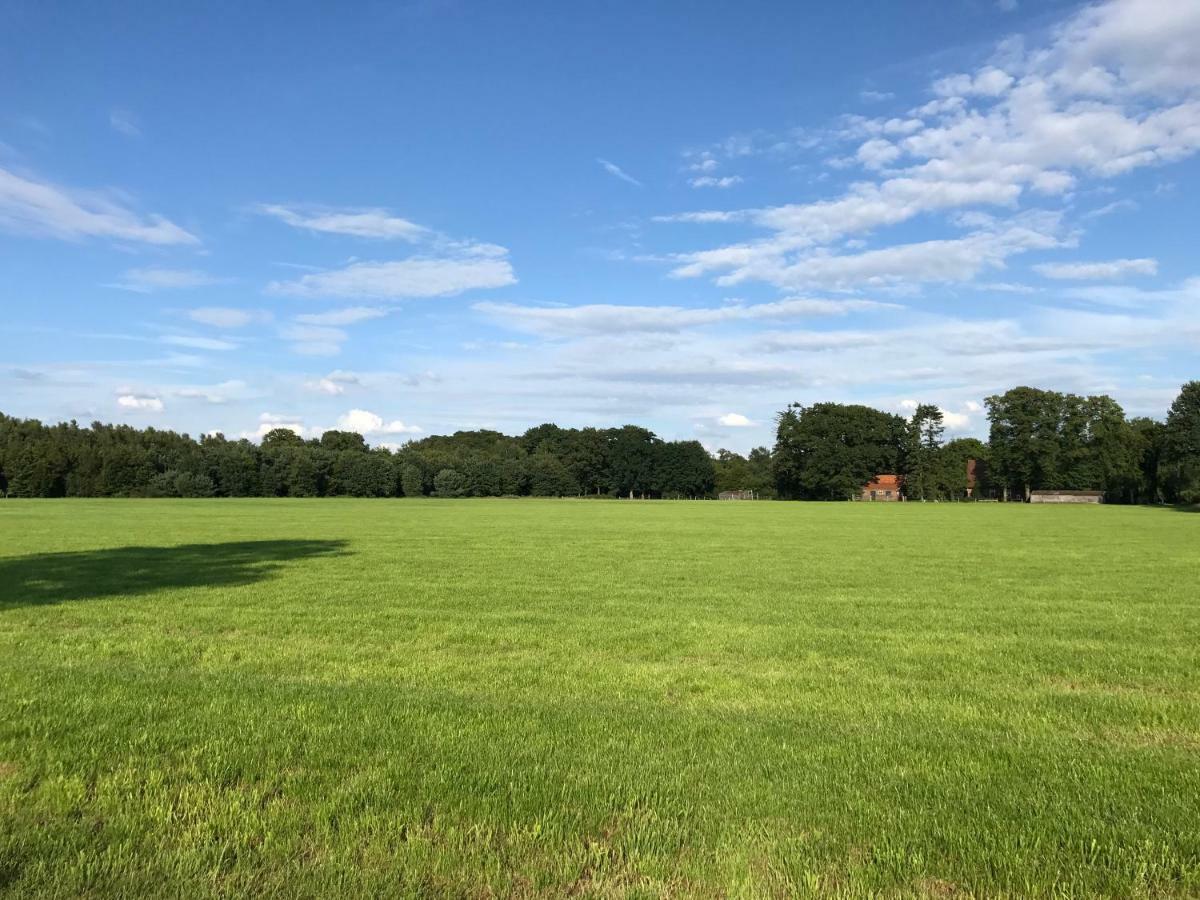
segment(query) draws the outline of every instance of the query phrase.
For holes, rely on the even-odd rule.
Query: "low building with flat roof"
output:
[[[1089,503],[1096,504],[1103,503],[1105,493],[1101,491],[1079,490],[1039,490],[1030,492],[1029,503]]]

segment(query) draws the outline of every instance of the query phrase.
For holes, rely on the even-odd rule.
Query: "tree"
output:
[[[712,458],[698,441],[676,441],[658,445],[655,478],[655,492],[664,497],[693,499],[711,494],[715,483],[715,472]]]
[[[1181,391],[1170,407],[1166,420],[1162,464],[1164,482],[1169,498],[1176,502],[1192,504],[1200,503],[1200,381],[1190,381],[1182,386]]]
[[[489,457],[479,458],[475,457],[462,462],[462,473],[464,477],[466,495],[482,497],[489,496],[498,496],[502,493],[500,460]]]
[[[385,450],[365,451],[350,449],[336,452],[329,481],[328,494],[358,497],[380,497],[392,495],[394,488],[394,478],[390,454]]]
[[[440,497],[461,497],[466,495],[467,488],[466,481],[462,474],[456,470],[447,468],[438,472],[433,481],[434,489],[434,495]]]
[[[350,451],[367,452],[369,449],[363,436],[357,432],[330,430],[321,434],[320,444],[324,449],[335,452]]]
[[[776,443],[773,456],[777,489],[780,497],[791,499],[847,499],[857,495],[864,485],[877,474],[897,472],[908,433],[908,426],[904,419],[866,406],[819,403],[808,408],[794,403],[778,415]]]
[[[404,497],[418,497],[423,496],[425,491],[424,478],[419,467],[410,462],[400,465],[400,486]]]
[[[1006,500],[1011,491],[1026,499],[1034,488],[1060,488],[1060,459],[1061,447],[1059,427],[1063,416],[1063,395],[1028,387],[1019,387],[985,399],[988,411],[993,470],[1000,483]]]
[[[986,497],[990,494],[989,449],[984,443],[974,438],[958,438],[947,443],[940,449],[938,492],[943,497],[956,500],[966,498],[969,486],[968,465],[970,460],[975,460],[975,481],[972,498]]]
[[[653,432],[637,426],[628,425],[608,431],[607,449],[609,489],[620,497],[638,495],[644,496],[654,490],[655,459],[656,447],[661,441]]]
[[[578,486],[561,460],[549,452],[539,451],[529,456],[525,462],[530,494],[534,496],[572,496],[578,493]]]
[[[934,404],[918,404],[910,421],[907,436],[904,466],[906,496],[922,500],[939,499],[941,495],[941,483],[944,479],[939,452],[944,431],[942,411]]]
[[[1139,481],[1139,442],[1116,401],[1105,395],[1085,397],[1022,387],[986,399],[991,426],[990,441],[993,471],[1007,499],[1010,492],[1027,499],[1032,489],[1102,489],[1110,500],[1132,499],[1137,493]]]
[[[1137,457],[1138,472],[1136,501],[1144,503],[1160,503],[1164,501],[1166,489],[1162,473],[1166,441],[1166,424],[1147,417],[1139,417],[1131,420],[1129,424]]]

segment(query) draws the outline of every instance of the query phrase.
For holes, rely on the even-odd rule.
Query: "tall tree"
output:
[[[908,435],[908,425],[903,418],[864,406],[819,403],[808,408],[794,403],[777,416],[776,446],[773,455],[778,493],[781,497],[801,499],[847,499],[855,496],[870,479],[879,474],[897,472]]]
[[[1022,386],[985,399],[989,420],[993,470],[1000,482],[1006,500],[1012,492],[1027,500],[1032,489],[1060,487],[1060,427],[1064,400],[1062,394]]]
[[[1170,407],[1166,421],[1162,465],[1165,486],[1172,501],[1193,504],[1200,503],[1200,381],[1190,381],[1182,386],[1181,391]]]
[[[908,497],[923,500],[939,498],[941,477],[939,452],[944,431],[943,414],[938,406],[930,404],[918,404],[910,421],[907,435],[905,459],[905,492]]]

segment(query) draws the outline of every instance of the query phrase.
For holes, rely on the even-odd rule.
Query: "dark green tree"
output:
[[[450,498],[467,496],[467,485],[464,476],[456,470],[447,468],[440,471],[433,477],[434,496]]]
[[[399,471],[400,485],[403,496],[408,497],[420,497],[424,495],[425,491],[424,477],[420,468],[412,462],[406,462],[401,465]]]
[[[908,433],[908,424],[903,418],[864,406],[820,402],[810,407],[793,404],[777,416],[777,435],[773,456],[778,496],[787,499],[843,500],[856,496],[865,484],[876,475],[898,472]]]
[[[1164,486],[1170,500],[1181,503],[1192,504],[1200,503],[1200,381],[1190,381],[1182,386],[1180,393],[1173,402],[1167,415],[1161,466]]]

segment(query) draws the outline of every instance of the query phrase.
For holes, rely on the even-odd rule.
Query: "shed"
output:
[[[1029,503],[1082,503],[1099,504],[1104,502],[1104,492],[1087,490],[1039,490],[1030,492]]]

